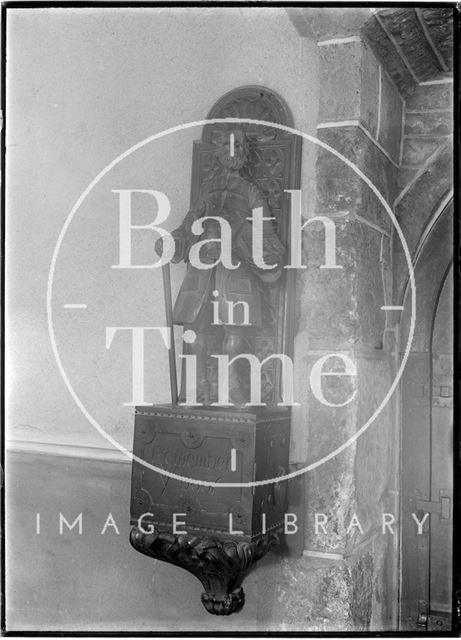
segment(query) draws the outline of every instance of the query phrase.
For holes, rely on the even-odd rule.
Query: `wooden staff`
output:
[[[175,347],[172,300],[171,289],[170,266],[168,262],[167,264],[162,265],[162,269],[164,296],[166,315],[166,320],[170,333],[169,363],[171,396],[172,402],[172,406],[177,406],[178,402],[178,389],[176,363]]]

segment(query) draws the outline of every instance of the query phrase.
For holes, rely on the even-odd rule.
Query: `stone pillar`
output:
[[[323,378],[322,387],[326,399],[332,404],[344,403],[355,393],[354,400],[342,407],[325,406],[313,393],[304,373],[302,407],[294,411],[293,457],[312,465],[346,443],[369,420],[390,388],[395,372],[394,317],[380,307],[393,305],[391,264],[393,234],[391,220],[368,185],[349,166],[322,147],[317,152],[317,191],[315,216],[328,216],[336,225],[336,262],[340,269],[319,268],[325,264],[324,228],[320,220],[309,223],[303,233],[303,262],[308,268],[297,273],[298,320],[295,347],[295,368],[310,374],[318,359],[333,353],[350,357],[356,365],[357,376]],[[277,597],[287,629],[306,629],[314,631],[381,630],[396,629],[398,529],[382,534],[382,513],[392,513],[398,521],[395,410],[392,399],[369,427],[353,444],[306,474],[305,550],[302,559],[285,560]],[[317,138],[342,154],[369,178],[389,204],[395,200],[397,185],[397,169],[400,163],[403,110],[403,103],[397,88],[358,34],[319,41],[321,89]],[[344,371],[344,365],[339,358],[329,358],[323,371]]]

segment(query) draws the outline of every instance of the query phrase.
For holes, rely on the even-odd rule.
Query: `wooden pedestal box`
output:
[[[185,408],[166,406],[137,407],[135,415],[134,455],[155,467],[181,476],[184,480],[168,477],[134,460],[133,464],[131,510],[132,525],[140,524],[147,530],[152,523],[157,530],[173,532],[173,519],[176,514],[177,529],[188,533],[235,539],[237,530],[242,541],[254,541],[267,532],[282,530],[286,508],[287,481],[270,483],[253,487],[224,487],[195,484],[186,479],[220,483],[245,483],[271,479],[288,473],[289,438],[289,411],[284,408],[261,408],[236,411],[216,408]]]

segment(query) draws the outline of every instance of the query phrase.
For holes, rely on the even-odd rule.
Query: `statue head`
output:
[[[228,169],[239,170],[246,164],[249,154],[249,146],[248,141],[242,129],[235,128],[223,134],[220,140],[216,154],[219,162]],[[233,144],[232,146],[231,137],[233,134]]]

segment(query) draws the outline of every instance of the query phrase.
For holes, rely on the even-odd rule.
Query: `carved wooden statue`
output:
[[[221,134],[215,155],[219,163],[212,177],[202,184],[197,198],[180,227],[173,232],[176,248],[173,263],[182,260],[188,263],[187,273],[178,295],[173,314],[173,323],[184,325],[184,330],[193,330],[197,336],[188,349],[197,356],[197,401],[205,405],[211,404],[210,386],[207,376],[207,359],[210,343],[215,344],[211,326],[223,324],[222,353],[228,354],[230,360],[249,348],[244,335],[263,329],[263,316],[267,314],[267,293],[264,289],[264,283],[278,281],[282,272],[284,247],[277,235],[267,200],[258,185],[240,174],[249,159],[249,143],[241,128],[231,128]],[[231,368],[229,382],[229,400],[233,406],[243,406],[250,398],[242,363],[235,363]],[[252,211],[260,207],[262,215],[262,255],[264,267],[255,264],[253,253],[254,234],[258,233],[252,222]],[[217,216],[227,222],[231,232],[232,268],[226,267],[220,257],[222,253],[221,228]],[[206,240],[201,248],[200,259],[202,265],[194,266],[189,259],[191,247]],[[198,235],[192,231],[194,223],[203,217],[216,219],[206,221],[201,226],[202,234]],[[162,240],[157,240],[156,250],[161,254]],[[213,268],[204,267],[215,264]]]

